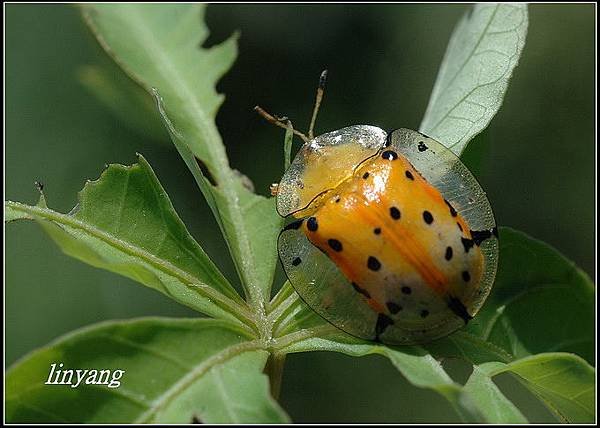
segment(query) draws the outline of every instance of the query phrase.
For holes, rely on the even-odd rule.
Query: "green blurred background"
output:
[[[282,131],[264,123],[251,109],[257,103],[274,113],[290,116],[301,130],[309,120],[318,75],[323,68],[329,68],[329,80],[316,131],[323,132],[358,123],[378,125],[383,128],[418,127],[451,31],[468,6],[433,4],[405,5],[219,5],[209,5],[206,19],[212,33],[206,45],[220,42],[235,30],[241,30],[239,58],[217,87],[228,96],[217,118],[233,166],[252,178],[259,193],[267,194],[269,184],[278,180],[282,172]],[[107,162],[133,163],[136,151],[143,153],[152,165],[187,227],[230,278],[235,275],[217,226],[183,162],[169,144],[142,135],[115,118],[76,78],[80,66],[97,64],[107,60],[82,23],[75,7],[62,5],[6,5],[6,84],[5,199],[34,203],[38,197],[33,181],[43,181],[50,206],[64,213],[71,209],[85,180],[97,178]],[[524,53],[510,84],[505,103],[488,130],[489,145],[485,153],[480,181],[487,191],[499,224],[515,227],[551,244],[594,276],[594,158],[595,150],[594,105],[595,5],[530,5],[530,26]],[[35,224],[21,221],[6,227],[5,345],[7,366],[31,350],[73,329],[102,320],[148,315],[195,316],[191,311],[130,280],[90,267],[63,255]],[[280,401],[296,422],[450,422],[459,421],[446,402],[431,392],[410,387],[385,359],[376,357],[357,359],[328,352],[288,356]],[[501,388],[514,391],[525,404],[525,415],[538,422],[549,420],[547,411],[529,399],[515,381],[507,377],[499,379]],[[459,379],[467,374],[458,362],[448,362],[450,372]]]

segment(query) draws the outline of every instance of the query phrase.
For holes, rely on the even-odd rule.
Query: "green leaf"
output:
[[[273,208],[273,201],[254,194],[248,187],[248,180],[238,172],[230,168],[223,144],[215,124],[215,115],[224,98],[214,90],[216,83],[231,65],[236,55],[236,36],[206,50],[201,46],[208,36],[208,30],[202,19],[206,5],[180,4],[96,4],[83,6],[85,19],[103,47],[128,74],[150,92],[160,93],[163,118],[168,125],[179,151],[198,182],[214,213],[227,242],[246,294],[251,304],[260,312],[264,312],[264,305],[268,301],[276,263],[275,240],[282,221]],[[204,171],[200,170],[194,158],[200,159]]]
[[[138,163],[128,167],[115,164],[109,166],[97,181],[89,181],[79,195],[79,204],[68,214],[62,214],[47,208],[43,194],[37,207],[9,201],[5,205],[5,217],[13,220],[21,218],[35,219],[61,248],[65,253],[89,264],[127,276],[161,292],[177,301],[206,314],[220,318],[239,319],[252,326],[251,316],[242,299],[187,231],[185,226],[177,215],[167,195],[146,160],[140,154]]]
[[[439,341],[425,345],[436,356],[463,358],[475,364],[474,371],[465,387],[479,403],[479,407],[487,410],[486,421],[492,423],[518,421],[519,415],[508,400],[493,382],[492,377],[504,371],[517,374],[527,381],[523,384],[539,398],[563,421],[593,421],[594,411],[587,397],[594,394],[594,369],[576,355],[559,353],[554,351],[565,351],[577,354],[590,362],[594,362],[594,285],[588,276],[551,247],[522,233],[505,227],[500,229],[500,263],[495,285],[483,308],[467,328]],[[547,376],[552,385],[540,384],[537,376]],[[573,390],[567,388],[572,384],[579,385]],[[583,396],[576,395],[584,390]]]
[[[418,387],[432,389],[445,397],[463,419],[468,422],[476,422],[482,420],[481,411],[474,406],[470,397],[463,392],[462,387],[451,379],[438,361],[420,347],[395,347],[378,344],[353,337],[322,321],[321,325],[315,327],[303,329],[297,332],[280,338],[277,347],[284,353],[315,351],[330,351],[343,353],[347,355],[358,357],[374,354],[378,354],[388,358],[409,382]]]
[[[191,319],[146,318],[127,321],[105,322],[75,331],[28,355],[11,367],[6,374],[6,415],[10,423],[191,423],[194,419],[206,423],[282,423],[290,420],[269,394],[267,377],[262,373],[268,354],[237,325],[224,321]],[[119,387],[82,383],[78,386],[47,384],[52,363],[57,370],[62,362],[64,370],[100,370],[123,371]]]
[[[508,364],[493,362],[483,364],[475,369],[478,373],[471,376],[466,386],[473,388],[479,377],[483,384],[489,386],[493,385],[491,377],[504,372],[510,372],[516,375],[530,390],[536,394],[557,417],[561,422],[576,423],[593,423],[595,419],[595,370],[584,360],[576,355],[564,353],[544,353],[517,360]],[[506,399],[498,392],[489,394],[490,402],[490,409],[494,408],[493,403],[497,404]],[[508,423],[507,419],[495,420],[488,421]],[[480,394],[486,394],[482,389],[475,387]],[[517,418],[511,418],[514,422],[519,423]]]
[[[254,255],[258,258],[264,258],[263,264],[252,267],[259,278],[266,278],[266,282],[249,284],[245,289],[254,296],[259,296],[270,292],[277,261],[276,251],[278,234],[283,224],[283,219],[276,214],[274,198],[266,198],[253,194],[248,188],[247,179],[234,169],[238,179],[232,184],[234,193],[238,196],[238,207],[242,215],[241,220],[245,233],[245,237],[250,245]],[[207,202],[211,208],[222,231],[235,230],[230,217],[225,213],[228,206],[227,197],[221,189],[213,184],[200,167],[205,165],[198,161],[185,142],[185,137],[177,131],[164,110],[162,99],[158,93],[154,91],[160,113],[175,146],[193,175]],[[234,233],[226,241],[232,254],[236,254],[236,250],[241,244],[238,240],[239,236]],[[260,313],[264,311],[262,300],[258,300],[257,307]],[[263,329],[269,327],[263,324],[264,319],[259,319]],[[268,299],[266,294],[261,298]],[[245,263],[251,261],[247,259]]]
[[[419,130],[442,143],[459,156],[469,141],[486,127],[500,108],[512,74],[524,47],[528,24],[528,13],[526,4],[482,4],[474,6],[462,19],[452,35],[439,71],[426,112]]]
[[[513,403],[505,397],[493,381],[488,369],[489,366],[496,367],[497,363],[492,362],[483,364],[479,366],[474,366],[472,373],[464,387],[464,390],[479,403],[480,408],[485,409],[485,423],[510,424],[528,423],[527,419]]]
[[[164,143],[169,141],[169,136],[162,125],[161,120],[151,97],[144,89],[131,79],[113,63],[109,61],[106,65],[91,65],[81,66],[76,73],[81,84],[105,106],[113,115],[130,129],[141,134],[145,137],[158,142]]]

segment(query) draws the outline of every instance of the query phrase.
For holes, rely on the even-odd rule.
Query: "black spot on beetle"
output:
[[[385,303],[387,307],[390,312],[390,313],[395,314],[402,310],[402,306],[399,305],[391,301],[389,301]]]
[[[421,152],[423,152],[427,150],[428,148],[426,144],[422,141],[421,140],[418,144],[418,150]]]
[[[456,217],[457,216],[457,212],[451,204],[445,199],[444,200],[445,202],[448,207],[449,207],[452,217]]]
[[[367,267],[371,270],[373,271],[377,271],[381,268],[381,264],[378,259],[372,256],[369,256],[367,263]]]
[[[361,288],[360,286],[353,282],[352,281],[352,285],[355,291],[363,295],[368,299],[371,297],[369,292],[365,289]]]
[[[387,150],[382,153],[382,158],[388,160],[393,161],[397,159],[398,157],[397,153],[394,151],[390,150]]]
[[[328,240],[328,244],[334,251],[339,252],[341,252],[343,249],[342,243],[339,240],[335,239],[330,239]]]
[[[470,276],[469,272],[467,271],[463,271],[462,273],[462,277],[465,282],[469,282],[471,277]]]
[[[302,262],[301,258],[297,257],[292,261],[292,265],[294,266],[298,266]]]
[[[414,177],[412,173],[408,170],[406,170],[405,173],[406,178],[408,178],[410,180],[414,180]]]
[[[318,227],[318,223],[316,217],[310,217],[307,222],[307,227],[309,231],[313,232],[317,231]]]
[[[412,291],[411,287],[405,286],[404,285],[401,289],[402,293],[406,294],[408,295],[412,293]]]
[[[290,223],[284,227],[283,231],[292,230],[296,230],[300,228],[303,222],[303,219],[301,219]]]
[[[378,227],[373,230],[374,234],[378,235],[381,234],[381,228]]]
[[[380,313],[379,312],[375,328],[375,340],[378,341],[380,340],[380,335],[385,331],[387,327],[394,324],[394,321],[388,316],[384,314]]]
[[[448,307],[458,316],[464,320],[465,324],[467,324],[469,320],[473,318],[468,312],[466,308],[462,302],[457,298],[451,295],[448,301]]]
[[[473,240],[475,244],[479,246],[484,241],[492,237],[492,230],[484,230],[482,231],[471,231],[471,235]]]
[[[391,207],[390,210],[390,216],[395,220],[396,220],[400,219],[401,215],[401,214],[398,208],[396,207]]]
[[[461,236],[461,241],[464,247],[465,251],[465,253],[468,253],[471,247],[472,248],[474,244],[474,241],[470,239],[462,237]]]
[[[423,309],[420,314],[420,315],[422,318],[426,318],[429,314],[429,311],[425,309]]]
[[[369,172],[365,172],[362,177],[363,179],[367,179],[369,176]]]
[[[423,217],[424,221],[428,224],[431,224],[434,220],[432,215],[429,211],[425,210],[423,213]]]
[[[445,259],[448,261],[452,259],[453,254],[453,250],[451,246],[448,246],[446,249],[445,255]]]

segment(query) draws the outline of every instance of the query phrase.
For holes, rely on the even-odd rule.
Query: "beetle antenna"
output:
[[[304,142],[308,142],[314,138],[314,128],[316,120],[323,97],[325,84],[327,78],[328,70],[323,70],[320,76],[319,83],[316,94],[314,107],[308,131],[308,135],[294,129],[291,123],[287,117],[277,117],[268,113],[258,105],[254,107],[254,110],[266,120],[273,125],[286,129],[291,128],[293,133],[301,138]]]
[[[317,90],[313,112],[309,127],[308,138],[312,140],[314,137],[314,128],[316,120],[317,115],[323,98],[325,85],[328,71],[327,70],[323,70],[320,76],[319,83]]]
[[[253,108],[257,113],[270,123],[276,126],[283,128],[287,130],[290,126],[293,133],[301,138],[304,142],[308,142],[310,139],[306,135],[301,132],[294,129],[292,125],[290,120],[286,117],[281,117],[283,118],[273,116],[257,105]]]

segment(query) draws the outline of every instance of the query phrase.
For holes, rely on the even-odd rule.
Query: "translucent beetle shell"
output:
[[[498,253],[497,231],[492,210],[483,190],[470,172],[453,153],[436,141],[418,132],[401,128],[388,133],[374,126],[356,125],[318,136],[303,146],[280,182],[277,197],[277,207],[279,214],[293,219],[282,231],[278,241],[280,260],[292,285],[304,301],[321,316],[342,330],[357,337],[392,344],[422,343],[442,337],[465,325],[480,309],[491,289],[497,269]]]

